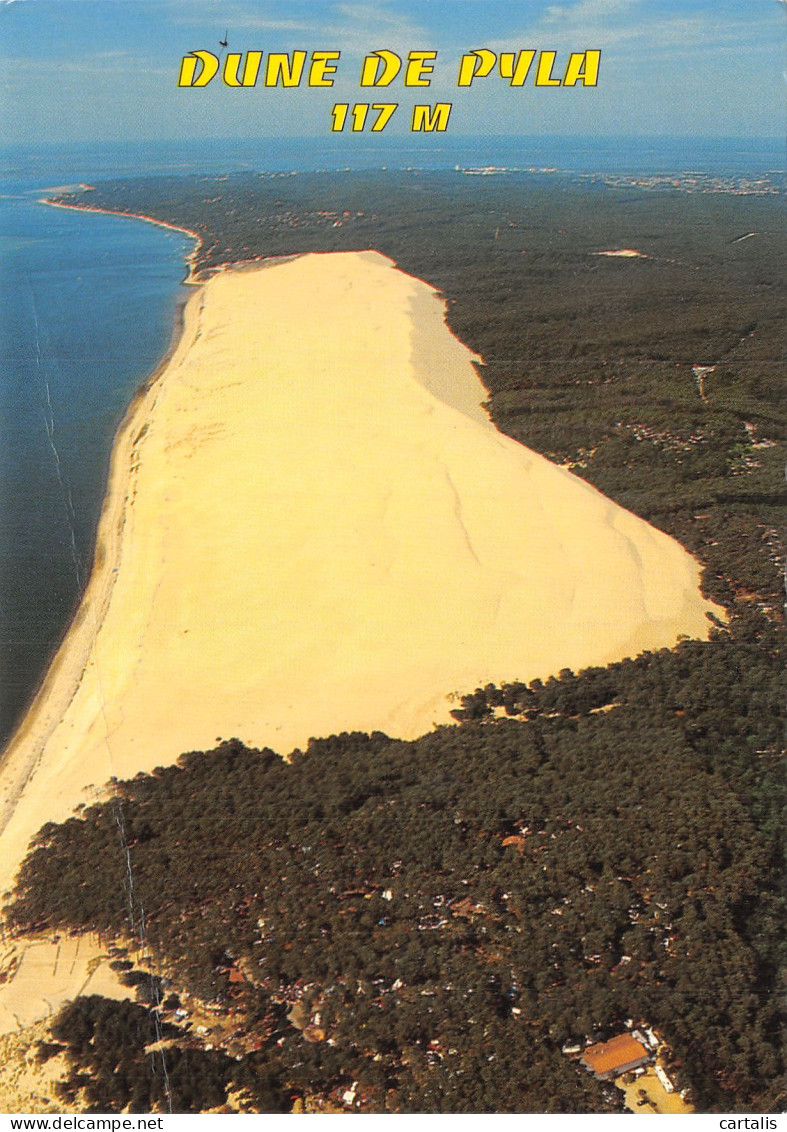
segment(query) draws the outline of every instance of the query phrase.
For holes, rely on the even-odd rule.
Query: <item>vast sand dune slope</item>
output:
[[[450,719],[449,693],[472,690],[479,682],[533,678],[674,644],[679,635],[707,636],[708,623],[695,561],[675,543],[568,473],[495,431],[478,404],[485,396],[467,350],[448,333],[439,297],[375,252],[307,256],[251,271],[228,271],[215,277],[190,300],[181,344],[164,372],[136,405],[117,441],[96,569],[80,614],[6,760],[2,778],[5,826],[0,840],[1,882],[8,882],[30,837],[44,820],[61,819],[114,776],[125,777],[232,736],[285,753],[312,737],[350,729],[379,729],[406,739]]]

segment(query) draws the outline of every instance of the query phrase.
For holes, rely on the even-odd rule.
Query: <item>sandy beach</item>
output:
[[[374,251],[305,256],[266,267],[221,272],[195,291],[187,306],[181,339],[163,372],[136,400],[116,440],[93,575],[78,614],[27,717],[8,749],[0,776],[0,887],[8,887],[35,831],[100,795],[110,777],[127,778],[232,736],[285,753],[312,737],[359,728],[409,739],[450,720],[451,696],[490,681],[525,680],[673,645],[680,635],[707,637],[709,604],[698,593],[699,566],[680,546],[567,472],[496,432],[480,405],[486,396],[467,349],[448,333],[439,296]]]

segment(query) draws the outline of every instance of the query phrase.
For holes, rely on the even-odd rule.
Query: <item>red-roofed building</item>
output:
[[[606,1042],[596,1044],[586,1047],[580,1059],[600,1080],[609,1080],[644,1064],[651,1059],[652,1054],[641,1042],[628,1033],[623,1033]]]

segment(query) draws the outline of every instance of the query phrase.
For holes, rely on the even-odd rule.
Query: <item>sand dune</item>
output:
[[[285,752],[315,736],[342,730],[376,728],[407,739],[450,719],[450,693],[472,690],[480,682],[533,678],[674,644],[679,635],[707,636],[709,607],[698,592],[698,566],[680,546],[576,478],[495,431],[478,405],[485,397],[468,352],[446,329],[438,296],[375,252],[306,256],[269,267],[218,274],[190,299],[182,341],[162,376],[136,404],[116,444],[96,570],[80,614],[8,755],[1,777],[6,822],[0,837],[0,882],[9,882],[31,836],[44,821],[61,819],[114,776],[127,777],[232,736]]]

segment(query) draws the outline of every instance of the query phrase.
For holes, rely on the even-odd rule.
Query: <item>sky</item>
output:
[[[450,134],[577,134],[589,136],[662,135],[774,137],[784,136],[787,0],[345,0],[0,0],[0,143],[319,136],[330,133],[335,103],[393,102],[398,108],[385,130],[399,135],[409,129],[412,104],[451,103]],[[202,89],[177,87],[181,58],[195,49],[222,55],[225,32],[230,52],[335,51],[341,52],[332,88],[230,88],[218,76]],[[570,52],[602,51],[597,87],[535,87],[532,73],[523,87],[513,87],[494,70],[465,89],[455,85],[462,54],[481,48],[500,54],[528,49],[556,52],[554,74],[563,74]],[[400,76],[385,90],[358,87],[363,56],[379,50],[438,52],[428,89],[405,88]]]

